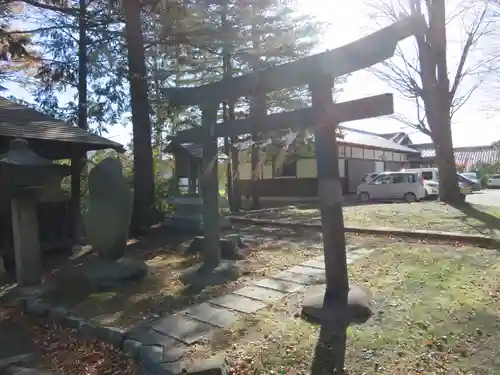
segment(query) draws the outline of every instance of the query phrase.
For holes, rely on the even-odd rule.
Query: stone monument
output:
[[[85,220],[87,241],[98,254],[98,259],[85,265],[84,273],[88,279],[99,287],[113,287],[124,281],[136,281],[142,279],[148,270],[144,262],[124,257],[126,248],[133,204],[133,195],[126,179],[123,175],[121,162],[116,158],[110,158],[105,159],[90,171],[88,181],[89,190],[88,209]]]

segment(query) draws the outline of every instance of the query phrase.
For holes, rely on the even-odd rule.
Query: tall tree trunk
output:
[[[251,133],[251,186],[250,184],[252,203],[251,209],[261,209],[259,182],[261,178],[260,151],[259,144],[260,134],[256,133]],[[258,92],[251,98],[251,103],[250,116],[258,118],[267,114],[266,94],[262,92]],[[257,71],[261,69],[260,52],[260,37],[257,33],[257,26],[252,24],[253,51],[254,55],[252,59],[252,70]]]
[[[242,203],[242,195],[239,174],[239,151],[237,147],[238,141],[238,137],[235,136],[230,138],[230,153],[232,174],[232,181],[233,197],[232,195],[233,203],[233,207],[230,208],[234,211],[237,211],[241,209]],[[234,105],[232,105],[232,110],[234,114]]]
[[[231,211],[234,212],[238,210],[235,206],[233,176],[232,159],[231,157],[226,166],[226,186],[228,199]],[[227,41],[229,36],[225,35],[224,36],[223,57],[223,78],[227,79],[232,77],[231,46]],[[228,100],[223,103],[223,115],[224,121],[234,120],[234,103],[230,103]],[[228,8],[226,1],[222,7],[222,12],[221,21],[223,32],[225,34],[230,32],[231,27],[227,19]],[[231,152],[231,145],[229,137],[224,137],[224,153],[229,156]]]
[[[156,157],[155,166],[156,176],[159,180],[161,172],[160,167],[162,157],[162,149],[163,145],[162,138],[162,132],[164,124],[164,114],[163,109],[160,104],[161,102],[161,98],[159,74],[161,68],[157,57],[155,57],[155,67],[154,76],[155,98],[155,114],[154,139],[154,145],[156,149]]]
[[[429,28],[425,37],[421,36],[416,37],[418,46],[423,92],[422,97],[429,127],[436,152],[436,159],[440,176],[439,181],[440,199],[448,203],[456,204],[462,201],[457,179],[452,140],[451,123],[451,100],[448,74],[446,50],[446,33],[445,0],[433,0],[427,3],[429,18]],[[421,0],[412,0],[412,9],[414,13],[422,14],[421,5]]]
[[[461,199],[453,150],[450,113],[452,104],[451,102],[447,63],[446,25],[445,0],[433,0],[430,7],[431,15],[430,19],[431,25],[429,32],[431,35],[431,42],[437,70],[437,79],[438,83],[435,89],[435,103],[438,103],[437,108],[437,122],[434,127],[433,136],[440,175],[440,199],[445,202],[450,203],[461,203]]]
[[[87,119],[87,77],[88,73],[87,66],[87,43],[86,0],[79,0],[79,27],[78,58],[79,62],[78,69],[78,126],[83,129],[87,130],[88,126]],[[81,175],[84,167],[85,157],[85,153],[72,156],[71,165],[72,168],[71,175],[72,215],[71,220],[71,235],[75,242],[80,234],[79,230],[81,222]]]
[[[128,0],[123,2],[123,6],[125,18],[125,34],[128,50],[127,55],[128,59],[132,117],[133,135],[134,179],[134,206],[131,229],[136,233],[149,226],[151,222],[154,205],[154,174],[151,132],[150,106],[148,97],[147,74],[146,70],[144,46],[141,21],[141,2],[137,0]]]

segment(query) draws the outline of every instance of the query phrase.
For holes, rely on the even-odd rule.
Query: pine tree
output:
[[[16,80],[15,72],[35,70],[38,62],[37,55],[32,48],[33,43],[31,37],[28,33],[12,28],[11,24],[13,20],[24,12],[24,7],[19,4],[10,4],[7,2],[0,4],[0,20],[2,20],[0,24],[0,82],[10,80]],[[4,87],[0,86],[0,90],[5,89]]]

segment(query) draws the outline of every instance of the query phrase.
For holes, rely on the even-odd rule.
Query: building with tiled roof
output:
[[[460,147],[454,148],[454,153],[456,164],[471,167],[482,164],[491,164],[500,163],[500,150],[490,145],[483,146]],[[412,166],[420,166],[435,165],[435,156],[436,156],[434,147],[432,143],[425,144],[412,144],[410,147],[420,151],[420,156],[411,158],[410,162]]]
[[[340,125],[341,135],[337,138],[338,146],[339,175],[344,193],[355,193],[362,178],[368,173],[385,171],[389,170],[396,171],[401,169],[408,165],[408,160],[419,157],[419,151],[377,134]],[[317,168],[315,150],[313,143],[306,143],[291,147],[294,138],[284,147],[279,147],[278,155],[271,156],[273,148],[259,147],[266,156],[266,162],[260,164],[257,173],[261,176],[257,183],[261,197],[316,197],[318,189]],[[240,153],[239,178],[237,182],[244,195],[248,195],[251,190],[252,169],[249,153],[252,144],[248,142],[239,146]],[[264,144],[271,145],[270,141]],[[288,143],[282,139],[283,143]]]
[[[468,167],[473,167],[482,164],[491,164],[500,163],[500,149],[491,145],[480,146],[458,147],[454,148],[454,155],[456,163]],[[395,133],[381,134],[380,136],[390,140],[393,142],[406,146],[419,151],[420,155],[412,155],[409,160],[412,167],[418,167],[435,166],[435,149],[433,143],[417,144],[413,144],[407,133],[403,132],[397,132]]]
[[[413,143],[410,138],[408,134],[404,132],[397,132],[393,133],[381,134],[379,136],[401,145],[408,146],[412,145]]]

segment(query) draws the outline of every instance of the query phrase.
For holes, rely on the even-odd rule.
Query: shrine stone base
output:
[[[169,203],[175,206],[174,210],[172,215],[166,218],[164,223],[166,227],[182,230],[200,232],[204,230],[203,211],[203,199],[200,197],[189,196],[191,197],[181,197],[172,197],[169,201]],[[223,216],[219,214],[220,229],[226,229],[231,228],[231,224],[229,220]],[[224,202],[220,202],[221,207],[225,206]],[[228,200],[222,197],[221,196],[220,201]]]
[[[309,287],[305,295],[302,308],[302,317],[307,321],[313,324],[327,325],[336,320],[337,314],[346,314],[348,324],[362,324],[369,320],[373,313],[373,309],[371,301],[372,296],[370,291],[366,288],[362,286],[354,284],[350,284],[349,289],[347,305],[347,311],[341,311],[339,307],[332,301],[332,303],[324,304],[325,293],[326,289],[326,283]]]

